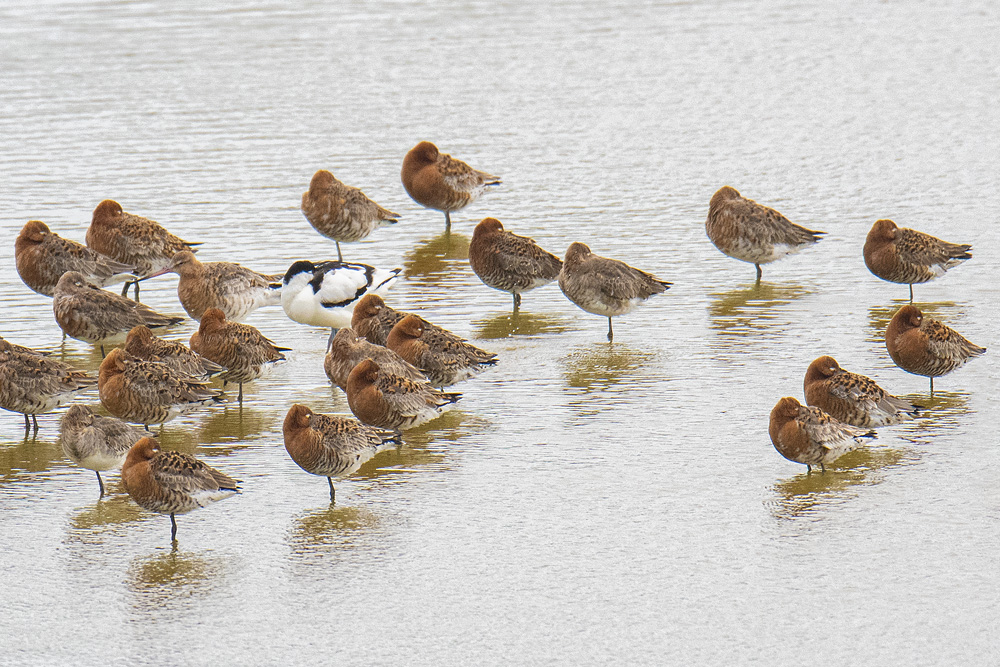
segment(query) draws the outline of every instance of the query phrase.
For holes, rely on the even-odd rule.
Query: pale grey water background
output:
[[[281,447],[282,414],[297,400],[320,412],[345,413],[346,401],[322,374],[325,332],[288,322],[280,308],[258,311],[248,321],[294,352],[275,374],[248,387],[246,405],[197,413],[167,425],[164,441],[244,480],[246,493],[179,519],[179,549],[171,554],[168,519],[141,511],[119,492],[98,503],[94,475],[65,461],[57,442],[57,415],[43,416],[37,441],[23,442],[20,415],[0,414],[0,663],[5,664],[745,664],[996,664],[999,653],[996,326],[998,128],[1000,11],[993,2],[695,3],[233,3],[7,2],[0,7],[0,298],[4,336],[18,343],[62,350],[49,300],[24,288],[13,268],[13,238],[27,219],[43,219],[59,234],[82,241],[95,204],[108,197],[204,246],[199,255],[281,272],[295,259],[336,256],[299,213],[299,198],[315,169],[324,168],[405,216],[400,224],[344,249],[346,258],[407,270],[389,299],[500,353],[501,365],[464,385],[461,406],[338,485],[338,504],[330,509],[325,481],[298,470]],[[768,442],[767,415],[779,396],[800,394],[805,366],[822,353],[914,400],[925,400],[926,380],[895,369],[884,350],[881,331],[907,290],[871,277],[860,258],[864,235],[879,216],[975,247],[974,258],[934,284],[916,287],[917,302],[991,352],[944,379],[927,418],[881,431],[877,444],[821,477],[781,458]],[[560,255],[575,239],[675,282],[674,288],[616,323],[616,343],[605,343],[606,322],[574,308],[553,285],[527,295],[516,328],[508,321],[509,296],[483,287],[461,257],[474,223],[488,214]],[[765,268],[765,285],[752,290],[753,267],[721,256],[703,235],[708,199],[724,183],[828,235],[816,248]],[[457,215],[451,240],[443,238],[443,215],[414,205],[398,182],[402,155],[422,139],[505,179],[501,189]],[[144,301],[163,311],[181,313],[172,275],[146,284]],[[91,369],[100,362],[89,346],[69,340],[64,358]]]

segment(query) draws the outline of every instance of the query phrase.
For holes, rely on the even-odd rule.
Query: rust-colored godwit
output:
[[[450,213],[462,209],[477,199],[487,188],[502,183],[500,178],[475,169],[465,163],[439,151],[435,145],[423,140],[409,151],[404,159],[401,174],[401,179],[405,189],[412,199],[424,207],[444,212],[446,219],[446,229],[451,229]]]
[[[70,402],[78,395],[94,386],[95,378],[88,376],[85,371],[75,369],[67,364],[36,354],[19,350],[20,346],[7,345],[0,349],[0,408],[23,414],[26,434],[31,426],[36,433],[38,429],[37,415],[46,413]]]
[[[177,528],[175,515],[185,513],[231,496],[240,492],[239,482],[190,455],[172,451],[163,451],[156,440],[150,437],[143,437],[131,447],[127,454],[121,473],[123,485],[132,499],[143,508],[158,513],[171,515],[171,542],[176,541]]]
[[[53,311],[60,328],[70,337],[100,346],[103,355],[105,344],[122,342],[130,330],[136,326],[144,325],[152,329],[162,329],[181,322],[184,318],[161,314],[142,304],[102,289],[90,283],[79,272],[71,271],[63,274],[56,286],[53,301]]]
[[[397,323],[412,313],[395,310],[387,305],[383,299],[377,294],[369,294],[359,300],[353,311],[351,326],[355,333],[375,345],[385,346],[390,332]],[[448,333],[446,330],[421,318],[426,328]]]
[[[172,258],[169,270],[179,276],[177,291],[178,297],[187,314],[195,320],[200,320],[204,312],[211,308],[219,308],[230,321],[240,322],[259,307],[281,304],[281,285],[282,275],[263,274],[231,262],[200,262],[191,251],[186,250],[177,253]]]
[[[794,397],[786,397],[779,400],[770,414],[769,434],[775,449],[788,460],[807,465],[807,471],[811,473],[811,467],[818,464],[825,473],[825,464],[830,463],[861,445],[863,437],[875,437],[875,431],[856,427],[837,420],[817,407],[803,406]]]
[[[124,350],[140,360],[162,362],[177,371],[201,379],[208,379],[226,371],[224,367],[190,349],[181,342],[169,341],[156,337],[148,327],[140,325],[129,331],[124,344]]]
[[[501,222],[494,218],[485,218],[476,226],[469,248],[469,259],[472,269],[484,284],[495,289],[511,293],[513,297],[513,311],[517,311],[520,305],[522,293],[553,282],[558,278],[563,262],[556,256],[541,248],[533,239],[517,235],[505,230]]]
[[[354,414],[364,423],[381,428],[396,430],[410,429],[437,417],[462,397],[460,393],[444,393],[425,382],[421,383],[382,372],[376,362],[366,359],[357,365],[349,374],[347,394],[349,406]]]
[[[355,366],[362,361],[369,358],[375,361],[384,372],[418,382],[424,382],[428,379],[414,366],[400,357],[397,353],[383,346],[374,344],[357,335],[350,326],[339,329],[324,359],[324,369],[329,379],[346,393],[348,377]]]
[[[286,359],[282,353],[291,349],[276,346],[255,328],[249,325],[232,322],[228,322],[220,309],[212,308],[204,312],[198,331],[193,334],[190,340],[191,349],[212,361],[228,369],[218,377],[224,381],[239,384],[238,402],[243,403],[243,384],[259,378],[269,371],[275,364]]]
[[[151,424],[161,424],[198,408],[220,402],[220,391],[210,388],[207,382],[179,372],[163,363],[139,360],[120,348],[114,348],[104,359],[99,370],[99,394],[103,405],[113,415],[127,421],[142,424],[147,427]]]
[[[957,332],[937,320],[927,317],[914,305],[904,305],[895,313],[886,330],[885,342],[889,355],[898,367],[910,373],[929,377],[931,397],[934,389],[933,378],[945,375],[962,366],[971,358],[982,355],[987,349],[970,342]]]
[[[706,232],[713,244],[726,255],[755,265],[757,282],[762,278],[761,264],[769,263],[816,243],[825,232],[811,230],[791,222],[779,212],[740,195],[738,191],[729,186],[723,186],[711,198],[706,225]]]
[[[105,488],[100,472],[118,468],[122,465],[129,450],[136,442],[144,436],[145,432],[117,418],[98,415],[88,406],[75,404],[65,413],[60,423],[60,438],[63,450],[67,457],[81,467],[95,471],[98,480],[101,498],[105,495]]]
[[[104,199],[94,210],[91,223],[86,234],[86,242],[88,247],[119,262],[135,267],[135,273],[140,277],[152,277],[166,272],[174,255],[183,250],[191,250],[200,243],[187,242],[172,234],[154,221],[124,211],[118,202]],[[129,284],[134,284],[136,300],[139,292],[138,282],[127,283],[121,295],[126,295]]]
[[[287,452],[294,462],[305,471],[328,479],[331,503],[335,502],[334,477],[344,477],[355,472],[381,449],[402,442],[398,433],[366,425],[356,419],[318,414],[300,404],[294,404],[286,415],[283,426],[284,444]]]
[[[302,195],[301,210],[308,221],[319,234],[336,241],[339,261],[343,261],[340,243],[360,241],[370,235],[377,228],[396,223],[401,216],[380,206],[364,194],[360,189],[344,184],[326,170],[318,170],[312,177],[309,190]]]
[[[864,260],[871,273],[888,282],[908,284],[911,304],[913,300],[913,284],[926,282],[943,275],[950,269],[970,258],[971,245],[948,243],[928,234],[908,228],[900,228],[891,220],[883,219],[875,222],[867,236],[863,251]]]
[[[821,356],[812,362],[808,368],[804,380],[804,392],[807,404],[818,407],[836,419],[857,427],[872,428],[896,424],[916,417],[920,408],[889,394],[876,383],[866,376],[846,371],[831,356]]]
[[[59,278],[67,271],[76,271],[82,274],[88,281],[100,286],[134,278],[131,274],[133,267],[110,259],[81,244],[55,234],[41,221],[33,220],[25,224],[15,242],[15,252],[16,268],[24,283],[35,292],[52,297]]]
[[[414,315],[408,315],[393,327],[387,339],[387,347],[404,359],[422,371],[431,385],[437,388],[443,388],[477,375],[488,367],[496,364],[496,355],[481,349],[453,335],[446,335],[442,332],[425,328],[423,321]]]
[[[560,288],[568,299],[586,312],[607,317],[609,324],[607,337],[609,342],[613,340],[612,317],[628,313],[651,296],[666,291],[673,283],[660,280],[648,273],[632,267],[620,261],[606,258],[593,254],[586,244],[575,242],[568,247],[559,277]]]

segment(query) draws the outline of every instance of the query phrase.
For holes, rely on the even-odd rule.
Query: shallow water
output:
[[[88,344],[62,340],[48,300],[24,288],[13,268],[13,238],[27,219],[42,219],[61,235],[82,241],[94,206],[107,197],[203,246],[199,256],[279,273],[298,258],[332,258],[336,247],[312,232],[298,205],[314,170],[324,167],[404,217],[398,225],[344,248],[346,258],[405,270],[389,299],[500,354],[500,365],[463,385],[458,409],[414,432],[337,486],[337,506],[329,507],[326,482],[298,470],[281,447],[281,419],[293,401],[326,413],[348,413],[346,401],[321,370],[326,332],[292,323],[277,308],[260,310],[247,321],[293,352],[271,376],[247,386],[245,404],[196,413],[166,425],[163,446],[192,453],[245,482],[243,495],[179,518],[179,545],[171,550],[168,519],[138,509],[106,475],[114,494],[98,502],[95,475],[66,461],[57,442],[58,414],[42,416],[38,437],[24,442],[20,415],[0,414],[0,662],[15,664],[214,664],[233,662],[312,664],[625,664],[985,664],[996,662],[998,493],[994,478],[998,338],[988,315],[998,303],[995,175],[1000,171],[995,43],[1000,13],[992,3],[671,3],[329,3],[262,4],[11,1],[0,7],[0,166],[3,200],[0,287],[5,337],[93,370],[101,359]],[[510,317],[510,296],[482,286],[464,259],[474,223],[488,214],[560,255],[576,239],[676,283],[670,291],[615,322],[616,343],[605,342],[606,322],[576,309],[552,285],[526,295],[519,318]],[[876,443],[819,476],[781,458],[768,442],[767,415],[779,396],[800,395],[805,367],[821,353],[930,408],[925,418],[881,431]],[[927,380],[896,370],[884,349],[881,332],[908,290],[871,277],[860,258],[864,235],[879,216],[975,247],[973,260],[914,292],[921,307],[991,351],[927,389]],[[705,239],[703,223],[711,193],[726,183],[828,236],[818,246],[770,266],[755,287],[753,267],[724,257]],[[448,237],[440,214],[414,205],[398,182],[402,155],[421,139],[505,179],[503,186],[458,215]],[[179,314],[173,275],[144,283],[143,300],[159,310]]]

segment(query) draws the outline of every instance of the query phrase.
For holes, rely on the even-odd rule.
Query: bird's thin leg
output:
[[[519,293],[515,292],[513,294],[513,312],[516,313],[518,312],[521,301],[521,297]]]
[[[327,477],[328,481],[330,490],[330,496],[331,504],[335,503],[335,489],[332,481],[332,477]]]
[[[809,464],[807,464],[807,475],[811,475],[811,465]]]
[[[337,328],[331,328],[331,333],[328,339],[327,352],[329,352],[332,348],[332,344],[335,336],[338,330]]]
[[[613,339],[612,318],[608,317],[609,324],[609,328],[607,336],[608,341],[611,342],[613,341]]]
[[[821,468],[821,472],[825,475],[825,465],[822,461],[820,464]]]
[[[126,297],[129,289],[132,284],[132,281],[126,281],[123,287],[121,294],[122,297]]]
[[[243,384],[241,381],[239,384],[238,402],[240,406],[242,406],[243,398]]]
[[[33,433],[37,434],[38,428],[39,428],[36,415],[32,414],[31,417],[33,425]]]
[[[23,414],[25,425],[25,436],[28,436],[27,435],[30,430],[30,426],[31,426],[29,417],[30,416],[26,413]]]
[[[446,223],[446,233],[450,232],[451,222],[450,217],[450,213],[447,211],[445,211]]]
[[[100,348],[102,358],[103,360],[106,356],[105,350],[103,344],[102,345],[101,343]]]
[[[913,283],[909,284],[909,301],[911,305],[913,302],[913,288],[912,284]]]
[[[103,497],[105,494],[105,487],[99,471],[95,471],[99,484],[100,493],[100,497]]]
[[[341,249],[339,243],[339,241],[335,241],[336,245],[337,245],[338,255],[338,262],[342,262],[342,254]]]
[[[171,542],[176,542],[177,525],[176,523],[175,516],[172,512],[170,515],[171,521]]]
[[[933,385],[933,377],[930,377],[930,395],[932,399],[934,390]]]
[[[139,285],[139,281],[135,281],[134,284],[134,291],[135,301],[138,302],[140,301],[139,296],[140,287]]]
[[[755,263],[756,271],[756,281],[758,284],[761,280],[762,276],[762,270],[760,265]]]

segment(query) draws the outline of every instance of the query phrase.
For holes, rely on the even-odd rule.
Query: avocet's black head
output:
[[[312,276],[316,269],[315,263],[307,260],[299,260],[291,265],[284,276],[283,281],[283,285],[288,285],[292,278],[300,274],[306,273]]]

